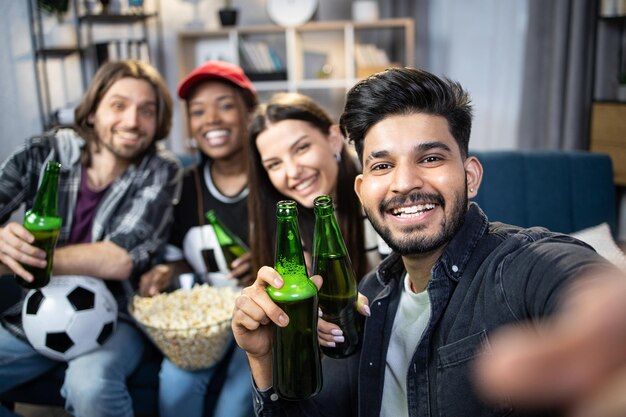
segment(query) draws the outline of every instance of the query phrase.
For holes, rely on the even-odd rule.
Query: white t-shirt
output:
[[[391,253],[391,249],[378,234],[373,227],[367,217],[363,216],[364,226],[364,234],[366,257],[368,263],[368,267],[371,269],[375,268],[383,258]]]
[[[416,294],[411,290],[409,276],[405,274],[403,288],[397,312],[394,321],[388,350],[386,357],[386,366],[380,417],[408,417],[407,384],[407,376],[410,362],[424,331],[427,327],[431,312],[429,295],[426,290]]]

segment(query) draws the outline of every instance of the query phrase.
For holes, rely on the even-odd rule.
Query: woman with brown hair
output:
[[[353,189],[354,179],[358,172],[357,164],[345,145],[338,127],[317,102],[304,95],[296,93],[280,93],[275,95],[266,103],[261,105],[253,117],[249,130],[249,186],[248,209],[251,226],[250,239],[253,271],[258,270],[262,265],[274,265],[275,213],[276,202],[285,199],[292,199],[298,202],[300,228],[305,251],[311,254],[314,225],[313,201],[318,195],[327,194],[333,197],[336,208],[336,215],[358,280],[380,261],[377,236],[365,218],[359,201]]]

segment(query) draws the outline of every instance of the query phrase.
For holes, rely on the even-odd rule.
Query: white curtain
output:
[[[590,104],[592,100],[594,48],[593,44],[597,4],[596,0],[529,0],[529,27],[524,62],[524,86],[519,126],[519,144],[521,148],[576,149],[588,149],[589,134]]]
[[[511,149],[517,147],[517,129],[522,87],[523,58],[527,24],[527,0],[504,1],[500,0],[391,0],[379,2],[382,16],[402,17],[414,17],[416,24],[416,65],[437,74],[459,81],[471,94],[475,109],[475,115],[470,145],[471,149]]]

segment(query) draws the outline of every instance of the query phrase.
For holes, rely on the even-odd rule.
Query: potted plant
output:
[[[56,16],[59,22],[63,22],[64,16],[68,11],[69,7],[69,0],[38,0],[38,4],[41,9],[47,12]]]
[[[225,27],[232,26],[236,25],[237,21],[238,10],[232,6],[232,0],[224,0],[224,5],[222,8],[218,9],[219,17],[221,25]]]

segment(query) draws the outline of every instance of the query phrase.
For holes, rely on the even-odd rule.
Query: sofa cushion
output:
[[[607,155],[581,151],[474,151],[469,153],[478,157],[484,168],[483,180],[477,196],[474,200],[478,203],[492,221],[499,221],[524,227],[542,226],[557,232],[569,233],[606,222],[615,234],[617,221],[616,192],[613,179],[611,158]]]
[[[608,224],[602,222],[602,224],[573,233],[570,235],[592,246],[598,253],[623,270],[626,271],[626,256],[619,247],[612,237]]]

